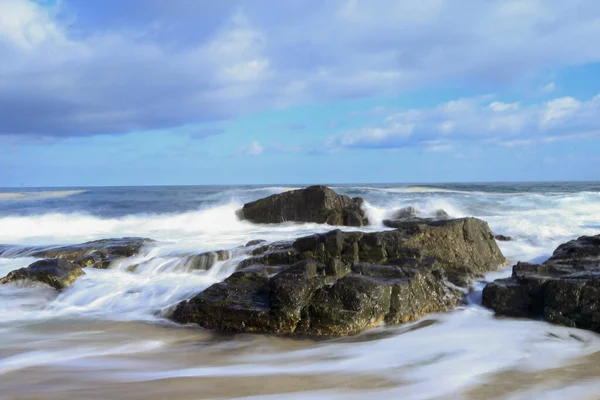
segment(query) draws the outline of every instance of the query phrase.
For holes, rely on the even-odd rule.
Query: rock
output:
[[[90,267],[101,269],[108,269],[112,263],[121,259],[134,256],[145,246],[151,245],[154,241],[146,238],[126,237],[127,238],[98,240],[76,245],[48,247],[32,247],[0,246],[0,255],[7,257],[31,257],[44,258],[39,265],[35,263],[26,268],[11,272],[1,283],[22,279],[44,282],[59,289],[69,285],[78,276],[83,274],[81,268]],[[54,267],[49,260],[56,260]]]
[[[600,235],[595,236],[584,236],[559,246],[548,260],[542,264],[517,263],[513,268],[511,277],[490,282],[483,290],[482,300],[484,305],[495,310],[496,314],[516,317],[543,318],[548,322],[600,332]]]
[[[410,206],[398,210],[393,213],[391,217],[392,220],[412,219],[417,217],[417,211],[415,207],[411,206]]]
[[[345,195],[339,195],[332,190],[324,186],[311,186],[304,189],[290,191],[274,195],[246,204],[237,213],[238,217],[255,223],[279,223],[288,221],[309,222],[334,225],[357,226],[369,225],[369,222],[362,209],[363,199],[358,197],[352,198]]]
[[[231,258],[231,252],[224,250],[218,250],[220,251],[209,252],[188,256],[184,262],[184,268],[187,270],[209,270],[212,266],[218,262],[225,261]]]
[[[211,286],[188,301],[179,304],[171,317],[178,323],[196,323],[206,328],[237,332],[254,332],[318,336],[340,336],[354,334],[381,323],[400,323],[410,321],[432,312],[448,310],[459,303],[463,294],[447,281],[447,277],[456,281],[464,281],[500,266],[504,261],[486,222],[472,218],[430,222],[408,222],[401,229],[381,232],[345,232],[334,230],[327,233],[303,237],[288,243],[282,242],[240,263],[239,270],[224,281]]]
[[[512,239],[512,237],[499,234],[497,235],[495,235],[494,238],[498,241],[511,241]]]
[[[449,214],[444,210],[443,209],[439,209],[435,211],[435,219],[440,220],[446,220],[451,218]]]
[[[100,268],[105,268],[107,264],[106,261],[114,261],[118,259],[134,256],[145,246],[152,244],[155,241],[145,238],[128,237],[116,239],[106,239],[88,242],[76,245],[47,248],[28,248],[24,254],[29,256],[43,258],[62,258],[67,260],[82,267],[92,266]]]
[[[27,267],[10,272],[6,277],[0,279],[0,284],[4,284],[13,282],[24,281],[40,282],[51,286],[58,290],[64,289],[72,284],[77,277],[84,274],[82,268],[62,258],[54,258],[36,261]]]
[[[246,243],[244,247],[249,247],[256,246],[260,244],[264,243],[267,241],[260,239],[256,239],[258,240],[252,240]]]
[[[418,217],[416,209],[413,207],[406,207],[406,208],[399,210],[392,215],[392,219],[386,219],[382,221],[383,225],[387,227],[394,228],[401,228],[411,223],[426,223],[436,221],[445,220],[449,220],[450,216],[443,209],[436,210],[433,218],[428,218]]]

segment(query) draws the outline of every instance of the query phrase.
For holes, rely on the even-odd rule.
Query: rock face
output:
[[[519,263],[514,266],[511,277],[494,281],[485,287],[483,293],[483,304],[495,310],[497,314],[515,317],[529,317],[534,318],[543,317],[546,321],[571,327],[576,327],[600,332],[600,235],[590,237],[585,236],[561,245],[556,249],[551,258],[542,264]]]
[[[224,281],[213,285],[190,300],[179,304],[171,317],[178,323],[196,323],[206,328],[238,332],[254,332],[322,336],[337,336],[354,334],[380,323],[400,323],[410,321],[432,312],[443,311],[455,306],[461,301],[463,293],[447,282],[447,277],[456,282],[466,282],[471,277],[496,268],[505,262],[486,223],[472,218],[422,223],[411,222],[397,230],[371,233],[333,231],[301,238],[291,243],[279,243],[255,249],[254,257],[240,263],[239,270]]]
[[[343,195],[339,195],[332,190],[324,186],[311,186],[304,189],[291,191],[270,196],[244,205],[242,209],[238,211],[238,217],[256,223],[279,223],[287,221],[308,222],[345,226],[359,226],[368,225],[369,221],[361,207],[364,201],[360,197],[353,198]]]
[[[82,268],[62,258],[58,259],[46,259],[37,261],[27,267],[10,272],[6,277],[0,279],[0,284],[4,284],[21,281],[33,281],[47,284],[58,290],[64,289],[72,284],[77,277],[84,274]]]

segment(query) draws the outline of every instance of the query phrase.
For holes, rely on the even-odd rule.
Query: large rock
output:
[[[600,333],[600,235],[590,237],[584,236],[559,246],[548,260],[542,264],[519,263],[514,266],[511,277],[490,282],[483,290],[483,304],[495,310],[497,314],[515,317],[543,318],[547,321],[567,326],[593,330]]]
[[[255,256],[240,263],[239,270],[224,281],[213,285],[190,300],[179,304],[171,317],[178,323],[196,323],[206,328],[238,332],[253,332],[324,336],[336,336],[354,334],[380,323],[400,323],[410,321],[432,312],[447,310],[460,302],[463,294],[447,281],[447,277],[458,283],[468,282],[471,277],[494,269],[505,262],[486,223],[472,218],[424,223],[411,222],[397,230],[371,233],[333,231],[301,238],[289,243],[282,242],[256,249]]]
[[[238,217],[256,223],[279,223],[287,221],[308,222],[344,226],[361,226],[370,224],[361,207],[364,201],[361,197],[351,198],[345,195],[340,195],[325,186],[311,186],[304,189],[290,191],[270,196],[244,205],[242,209],[238,211]]]
[[[40,282],[51,286],[58,290],[64,289],[72,284],[77,277],[84,274],[82,268],[62,258],[58,259],[46,259],[37,261],[27,267],[10,272],[6,277],[0,279],[0,284],[12,283],[21,281]]]

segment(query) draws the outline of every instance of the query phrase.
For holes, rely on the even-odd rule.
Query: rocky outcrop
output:
[[[254,256],[240,263],[239,270],[224,281],[213,285],[190,300],[179,304],[171,317],[178,323],[196,323],[206,328],[238,332],[255,332],[323,336],[336,336],[354,334],[380,323],[399,323],[413,320],[431,312],[446,310],[457,305],[464,294],[448,282],[447,278],[458,283],[468,282],[470,278],[494,269],[505,262],[486,223],[473,218],[455,220],[428,222],[407,222],[405,226],[393,231],[364,233],[335,230],[327,233],[300,238],[290,243],[281,242],[255,249]]]
[[[448,220],[452,218],[450,216],[444,209],[439,209],[434,212],[433,217],[422,217],[418,216],[418,212],[415,207],[410,206],[398,210],[393,213],[392,214],[390,219],[386,219],[382,221],[383,225],[392,228],[401,228],[407,222],[428,223],[428,222]]]
[[[600,332],[600,235],[595,236],[584,236],[559,246],[548,260],[541,264],[517,263],[514,267],[510,278],[500,279],[490,283],[483,290],[483,304],[501,315],[516,317],[542,318],[549,322],[572,327],[576,327]]]
[[[434,218],[437,220],[446,220],[451,218],[449,214],[444,210],[443,209],[439,209],[435,211]]]
[[[368,225],[369,221],[362,209],[363,199],[358,197],[352,198],[345,195],[340,195],[325,186],[311,186],[304,189],[296,190],[270,196],[244,205],[242,209],[238,211],[238,217],[255,223],[279,223],[288,221],[307,222],[344,226],[359,226]]]
[[[55,258],[51,259],[46,259],[37,261],[27,267],[10,272],[6,277],[0,279],[0,284],[13,283],[21,281],[38,282],[46,284],[53,287],[58,290],[64,289],[72,284],[76,278],[84,274],[82,268],[62,258]]]
[[[397,220],[412,219],[417,217],[417,211],[415,207],[411,206],[397,210],[391,214],[391,219],[393,220]]]
[[[68,286],[79,276],[84,274],[82,268],[89,267],[100,269],[107,269],[112,262],[138,254],[143,247],[151,245],[154,241],[149,238],[129,238],[107,239],[88,242],[76,245],[49,247],[30,247],[0,246],[0,256],[9,257],[35,257],[44,259],[36,262],[25,268],[13,271],[0,280],[0,284],[22,281],[35,281],[47,284],[59,290]],[[197,266],[202,260],[191,260],[191,264]],[[136,266],[130,266],[130,270],[135,270]],[[215,255],[216,259],[223,255]],[[207,255],[206,259],[212,257]]]
[[[151,245],[154,241],[146,238],[130,237],[125,238],[107,239],[97,240],[75,245],[48,247],[23,247],[19,248],[14,246],[0,246],[0,256],[20,257],[24,256],[42,258],[61,258],[69,261],[81,267],[86,267],[91,266],[95,268],[103,269],[107,268],[110,263],[119,259],[133,256],[137,254],[143,247]]]

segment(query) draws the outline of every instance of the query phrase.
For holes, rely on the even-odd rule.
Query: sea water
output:
[[[246,202],[302,186],[218,186],[0,189],[0,242],[10,248],[0,260],[0,276],[36,260],[22,255],[22,246],[75,244],[95,239],[135,236],[151,238],[159,242],[129,259],[114,262],[107,270],[86,269],[86,274],[60,294],[43,285],[0,285],[0,398],[13,399],[160,399],[257,398],[280,399],[362,399],[507,398],[511,399],[546,398],[595,399],[600,388],[600,337],[592,332],[555,326],[538,321],[497,318],[480,304],[480,293],[486,281],[476,282],[466,304],[451,312],[431,315],[410,324],[377,328],[353,337],[319,340],[281,338],[264,335],[226,335],[197,328],[176,326],[164,318],[174,305],[233,273],[238,262],[248,256],[242,246],[252,239],[287,240],[332,229],[327,225],[294,223],[259,225],[237,220],[235,212]],[[474,216],[486,220],[494,232],[512,237],[512,241],[498,243],[509,261],[544,261],[559,244],[583,235],[600,234],[600,183],[500,183],[488,184],[390,185],[329,185],[339,193],[362,197],[372,225],[362,230],[383,230],[382,220],[401,207],[414,206],[424,218],[443,208],[452,217]],[[231,250],[233,257],[204,271],[190,269],[186,261],[190,255],[217,250]],[[510,275],[509,268],[487,275],[487,280]]]

